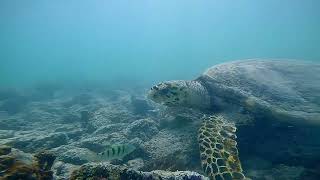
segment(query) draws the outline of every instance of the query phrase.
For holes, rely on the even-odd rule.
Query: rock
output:
[[[143,115],[143,116],[148,114],[150,110],[154,109],[150,106],[145,98],[139,98],[135,96],[132,96],[131,98],[132,110],[135,114],[139,115]]]
[[[81,118],[79,116],[72,114],[68,114],[62,117],[62,121],[65,123],[71,123],[80,122]]]
[[[35,157],[37,167],[41,169],[42,170],[49,171],[51,168],[56,158],[56,157],[52,152],[46,151],[41,151],[37,153],[34,155],[34,159]]]
[[[86,130],[79,129],[75,130],[72,130],[68,132],[67,130],[66,134],[69,140],[76,141],[77,141],[82,138],[83,134],[87,131]]]
[[[197,141],[197,132],[192,131],[191,127],[187,127],[179,131],[174,130],[166,129],[161,130],[157,135],[152,137],[149,141],[144,142],[142,146],[144,150],[150,158],[143,169],[148,171],[156,169],[165,170],[185,170],[187,169],[198,170],[200,167],[199,153]]]
[[[197,134],[202,113],[185,109],[172,111],[157,104],[148,104],[152,107],[147,107],[147,102],[142,95],[120,91],[113,98],[108,95],[101,95],[93,91],[71,90],[67,91],[61,90],[60,96],[54,96],[45,100],[28,102],[24,109],[18,113],[9,115],[6,111],[0,111],[0,144],[8,144],[27,152],[33,153],[41,149],[49,149],[59,157],[52,167],[55,179],[69,179],[72,171],[89,162],[88,154],[103,152],[108,145],[123,144],[135,145],[137,149],[120,160],[112,160],[111,164],[127,165],[124,178],[134,177],[139,178],[179,177],[191,174],[182,170],[202,172],[199,157]],[[253,131],[249,132],[239,127],[237,134],[241,159],[246,175],[255,180],[264,180],[269,179],[302,177],[308,180],[319,179],[319,168],[315,167],[319,161],[320,145],[319,141],[320,133],[317,127],[313,133],[308,129],[297,132],[295,128],[266,130],[261,137],[251,136],[258,131],[262,131],[265,126],[252,127]],[[88,168],[85,172],[90,172],[84,176],[97,175],[94,169],[101,172],[103,178],[109,167],[98,168],[95,164],[92,169]],[[32,164],[34,156],[19,153],[20,161],[28,166]],[[15,161],[15,157],[11,156],[1,160],[0,166],[3,170]],[[7,154],[9,149],[0,149],[0,153]],[[67,108],[62,104],[73,101]],[[14,96],[0,101],[1,104]],[[42,162],[41,168],[48,169]],[[285,164],[283,168],[277,165],[280,163]],[[301,173],[301,166],[307,168]],[[191,176],[197,180],[199,176]],[[11,154],[17,151],[13,148]],[[147,109],[156,109],[152,112]],[[169,172],[179,170],[177,173]],[[146,171],[141,173],[137,171]]]
[[[63,122],[63,118],[67,116],[67,114],[63,108],[56,107],[57,105],[58,104],[53,104],[47,105],[49,104],[44,105],[44,103],[37,103],[33,102],[32,104],[31,102],[26,110],[26,113],[24,113],[23,118],[25,121],[35,123],[40,122],[46,125],[49,123],[54,124],[52,123]]]
[[[134,138],[137,137],[144,141],[148,140],[159,132],[158,128],[158,124],[154,121],[153,120],[148,118],[149,119],[143,119],[137,120],[130,124],[127,128],[127,134],[130,138]]]
[[[84,148],[65,146],[66,147],[62,147],[52,150],[58,155],[58,159],[63,162],[72,164],[77,165],[81,165],[88,162],[88,161],[86,158],[87,155],[93,152],[85,148]]]
[[[90,139],[86,139],[82,141],[81,140],[81,145],[80,145],[81,147],[86,148],[94,152],[102,152],[105,148],[105,146],[100,143],[96,142],[98,141],[93,141],[93,140],[91,137]]]
[[[0,139],[2,139],[1,137],[4,136],[13,137],[11,136],[15,134],[13,133],[9,133],[10,132],[22,130],[25,128],[23,126],[25,125],[24,121],[18,120],[20,119],[15,118],[12,116],[11,116],[7,118],[0,119],[0,129],[2,130],[6,130],[1,132]],[[6,133],[7,131],[8,133]]]
[[[155,170],[156,171],[151,171],[151,174],[155,175],[157,178],[154,179],[158,179],[158,177],[161,177],[161,179],[166,180],[172,180],[170,179],[179,180],[208,180],[210,179],[196,172],[188,171],[178,171],[170,172],[172,171]]]
[[[120,106],[112,105],[109,104],[104,107],[97,110],[92,114],[92,118],[90,119],[90,123],[97,129],[104,126],[112,124],[121,123],[130,123],[134,121],[136,119],[134,115],[126,109]]]
[[[116,124],[107,124],[104,126],[99,127],[94,133],[96,135],[103,134],[118,133],[122,132],[125,128],[123,128],[129,125],[126,123],[118,123]]]
[[[0,130],[0,139],[5,139],[9,138],[14,137],[14,131],[12,130]]]
[[[39,154],[35,154],[33,157],[31,154],[24,153],[21,151],[15,149],[8,154],[0,156],[0,179],[17,179],[36,180],[41,179],[48,180],[53,178],[53,172],[51,171],[51,167],[55,158],[55,156],[49,152],[44,151]]]
[[[201,180],[208,179],[203,176],[195,172],[185,171],[178,171],[174,172],[164,171],[158,171],[146,172],[138,171],[131,169],[126,166],[112,165],[108,163],[101,163],[97,164],[93,163],[89,163],[82,166],[78,169],[73,172],[70,179],[73,180],[90,179],[94,179],[98,178],[100,179],[117,180],[121,179],[125,180],[129,179],[136,180],[156,180],[160,179],[165,180],[169,180],[173,179],[178,180]]]
[[[86,123],[88,123],[92,115],[89,111],[84,111],[86,110],[80,112],[80,118],[81,122]]]
[[[14,162],[15,162],[15,158],[11,156],[0,156],[0,179],[2,175],[3,177],[3,172],[5,172],[9,167],[13,166]]]
[[[144,141],[143,141],[139,138],[136,137],[136,138],[131,139],[129,143],[137,147],[143,146],[142,145]]]
[[[139,158],[131,160],[130,159],[127,163],[128,167],[135,170],[139,170],[143,168],[144,167],[144,163],[143,159]]]
[[[11,154],[11,147],[5,145],[1,145],[0,148],[0,156],[9,154],[10,152]]]
[[[72,164],[66,163],[65,163],[61,161],[56,161],[53,166],[52,168],[54,179],[61,180],[68,180],[70,177],[72,172],[78,168],[80,167]]]
[[[66,118],[71,120],[69,122],[73,123],[76,122],[81,124],[81,128],[82,128],[86,131],[84,132],[90,133],[94,132],[96,129],[91,123],[92,113],[87,110],[83,110],[83,108],[79,108],[81,109],[76,110],[77,114],[74,113],[69,115],[69,118]]]
[[[112,133],[102,134],[95,135],[97,134],[92,134],[92,136],[88,136],[83,138],[82,139],[80,143],[78,143],[80,147],[81,146],[85,145],[81,142],[85,142],[85,144],[92,144],[89,142],[94,142],[94,144],[100,144],[100,145],[105,147],[110,145],[119,144],[124,144],[129,142],[129,141],[124,133],[120,132],[116,132]],[[88,146],[83,146],[86,147]]]
[[[34,136],[33,134],[29,134],[31,135],[25,137],[21,136],[20,137],[18,140],[12,142],[12,146],[16,148],[21,149],[27,152],[34,152],[35,150],[42,149],[51,149],[63,145],[67,144],[68,140],[68,138],[66,134],[64,133],[50,133],[46,135],[42,134],[39,136]]]

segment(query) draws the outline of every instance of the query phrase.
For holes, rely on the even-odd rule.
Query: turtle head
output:
[[[202,108],[208,106],[209,106],[209,98],[208,93],[205,89],[199,82],[195,81],[174,80],[176,81],[169,81],[160,83],[157,85],[153,86],[150,90],[148,94],[148,98],[157,103],[159,103],[169,107],[185,107]]]

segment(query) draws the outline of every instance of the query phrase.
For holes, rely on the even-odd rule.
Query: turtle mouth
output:
[[[148,94],[147,93],[147,98],[151,100],[156,103],[160,104],[164,104],[164,103],[161,97],[158,93],[151,90],[150,90]]]
[[[148,98],[153,101],[160,104],[165,104],[165,100],[164,97],[167,97],[169,93],[169,89],[162,83],[159,84],[154,86],[153,86],[149,91],[147,95],[147,99]]]
[[[157,96],[156,90],[152,88],[151,88],[147,94],[147,98],[157,103],[161,103],[159,101],[159,98]]]

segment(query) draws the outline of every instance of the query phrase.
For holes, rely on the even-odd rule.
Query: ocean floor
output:
[[[128,179],[141,179],[145,177],[160,177],[169,179],[175,177],[182,179],[204,179],[200,163],[197,140],[197,135],[201,114],[195,111],[185,110],[172,112],[159,105],[152,103],[145,97],[146,89],[140,88],[121,90],[111,90],[107,88],[66,88],[38,87],[22,91],[12,90],[0,90],[0,145],[7,145],[14,154],[25,154],[18,157],[38,157],[39,152],[51,152],[55,158],[50,167],[41,167],[39,157],[36,164],[38,169],[44,168],[52,173],[51,177],[55,179],[87,179],[91,177],[110,178],[113,171],[118,172],[125,172]],[[260,123],[239,126],[238,139],[240,156],[246,176],[255,180],[313,180],[320,179],[320,129],[294,127],[276,124]],[[93,160],[89,155],[104,152],[107,147],[120,144],[125,145],[130,144],[136,147],[134,151],[121,159],[106,160],[102,158]],[[4,164],[0,169],[0,179],[14,171],[6,171]],[[1,154],[0,149],[0,162],[4,162],[4,156],[9,156],[9,152]]]

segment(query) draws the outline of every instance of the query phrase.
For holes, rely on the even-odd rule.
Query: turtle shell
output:
[[[226,63],[214,66],[210,68],[199,78],[208,90],[213,99],[223,99],[225,102],[239,105],[252,112],[272,117],[273,118],[283,119],[305,123],[308,122],[320,124],[320,64],[303,61],[286,60],[251,59],[253,60],[245,60]]]

